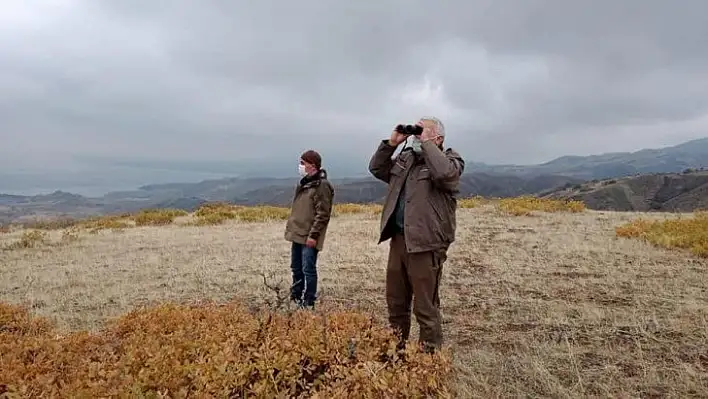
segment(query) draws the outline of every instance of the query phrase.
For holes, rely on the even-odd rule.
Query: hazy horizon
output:
[[[83,162],[95,162],[105,170],[95,169],[89,172],[83,171],[64,172],[55,175],[29,171],[22,173],[10,174],[0,171],[0,194],[19,195],[34,195],[49,194],[56,191],[63,191],[90,197],[100,197],[110,192],[135,190],[144,185],[179,183],[197,183],[203,181],[243,177],[254,178],[292,179],[294,185],[299,179],[297,173],[292,171],[287,162],[278,162],[269,169],[249,169],[238,163],[218,162],[187,163],[173,162],[163,164],[159,162],[106,160],[98,161],[88,158]],[[329,172],[331,180],[370,177],[366,169],[368,162],[368,156],[356,165],[352,162],[345,162],[337,168],[338,160],[334,161],[334,168],[327,164],[323,165]],[[465,173],[474,172],[473,160],[468,160]],[[639,148],[621,153],[633,153],[641,150],[666,148],[671,146],[651,148]],[[512,164],[520,166],[529,166],[541,164],[558,159],[558,157],[536,164]],[[598,153],[585,155],[604,155],[610,153]],[[561,156],[578,156],[578,154],[566,154]],[[501,164],[487,164],[492,166]],[[675,144],[682,144],[686,141]]]

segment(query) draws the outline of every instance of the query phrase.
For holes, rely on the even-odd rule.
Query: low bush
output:
[[[366,213],[373,214],[377,214],[382,212],[382,205],[378,204],[366,204],[344,203],[338,203],[333,205],[332,216],[335,216]]]
[[[463,198],[458,200],[458,207],[462,209],[476,208],[482,205],[486,204],[491,201],[480,196],[475,196],[473,197]]]
[[[237,219],[238,211],[244,207],[221,202],[214,202],[205,204],[199,207],[194,213],[195,220],[194,224],[199,225],[215,225],[223,223],[227,220]]]
[[[194,217],[202,217],[213,214],[217,214],[222,213],[226,214],[230,214],[243,207],[240,206],[222,202],[213,202],[209,203],[206,203],[200,206],[194,213]]]
[[[236,218],[241,221],[248,222],[263,222],[277,220],[284,220],[288,218],[290,213],[290,209],[282,207],[268,206],[256,206],[254,207],[243,207],[237,211],[237,215]]]
[[[56,230],[73,227],[81,222],[77,220],[72,218],[61,217],[57,218],[51,218],[29,221],[22,223],[22,227],[26,229],[41,230]]]
[[[45,320],[30,317],[24,308],[0,304],[0,394],[23,397],[254,397],[261,398],[310,397],[327,398],[355,396],[365,398],[392,397],[451,397],[452,368],[449,353],[445,351],[432,355],[416,351],[411,345],[403,355],[396,354],[394,338],[389,329],[378,325],[365,314],[354,311],[333,311],[323,314],[302,311],[288,313],[265,310],[254,312],[237,303],[218,305],[208,303],[193,306],[165,304],[132,312],[111,323],[99,333],[78,332],[63,336],[57,335]]]
[[[101,230],[118,230],[126,228],[134,227],[134,224],[131,220],[131,215],[127,214],[120,215],[108,215],[99,217],[95,217],[87,219],[78,224],[79,227],[87,229],[91,233],[96,233]]]
[[[541,212],[583,212],[585,209],[585,205],[582,201],[550,199],[546,198],[541,198],[530,196],[523,196],[512,198],[504,198],[499,201],[498,207],[502,212],[516,216],[523,216],[532,214],[534,211]]]
[[[188,224],[191,225],[201,226],[210,225],[217,225],[221,224],[230,218],[220,214],[215,213],[213,214],[207,214],[199,217],[195,217],[194,221]]]
[[[26,337],[45,336],[53,330],[52,324],[46,319],[31,316],[29,312],[23,307],[16,305],[12,305],[0,302],[0,345],[6,345],[14,338]],[[5,373],[0,373],[0,387],[3,382],[2,377]],[[0,370],[4,370],[4,363],[0,363]],[[1,353],[5,353],[3,346]],[[0,357],[0,362],[2,362],[2,357]]]
[[[681,217],[673,219],[658,221],[639,219],[629,222],[615,228],[617,237],[633,238],[642,239],[654,245],[665,248],[678,248],[688,250],[697,256],[708,257],[708,212],[704,211],[694,212],[693,217],[687,218]]]
[[[177,209],[144,209],[132,217],[136,226],[161,226],[173,223],[174,219],[179,216],[185,216],[189,214],[186,211]]]
[[[286,207],[270,206],[266,205],[252,206],[242,206],[225,203],[211,203],[201,206],[194,214],[195,220],[193,224],[200,225],[215,225],[220,224],[228,220],[235,220],[243,222],[264,222],[282,220],[286,220],[290,213],[290,209]]]

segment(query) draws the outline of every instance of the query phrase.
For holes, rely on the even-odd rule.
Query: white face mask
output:
[[[300,164],[298,166],[298,172],[301,177],[305,177],[307,174],[307,172],[305,166],[306,165]]]
[[[409,136],[409,145],[415,153],[419,153],[422,151],[420,138],[417,136],[411,135],[413,136]]]

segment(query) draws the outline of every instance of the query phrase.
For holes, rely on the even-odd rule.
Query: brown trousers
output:
[[[427,347],[437,348],[442,344],[443,338],[440,313],[439,286],[443,264],[447,258],[446,249],[416,253],[407,253],[404,237],[397,233],[391,238],[386,277],[386,297],[391,327],[399,333],[403,345],[408,340],[410,332],[411,320],[411,301],[413,305],[413,311],[420,328],[420,343]]]

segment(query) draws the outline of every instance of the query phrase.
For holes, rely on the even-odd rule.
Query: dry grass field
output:
[[[445,338],[453,355],[454,392],[457,397],[708,397],[708,258],[699,249],[708,244],[707,218],[681,215],[690,224],[662,228],[634,220],[676,220],[676,215],[587,211],[579,207],[530,206],[528,200],[488,201],[469,198],[458,211],[457,242],[451,247],[440,286]],[[0,302],[26,305],[33,314],[55,322],[59,335],[82,330],[99,331],[107,321],[148,304],[210,300],[220,303],[237,299],[251,307],[271,305],[277,295],[271,286],[289,286],[289,244],[283,240],[283,213],[270,209],[264,222],[237,209],[214,208],[196,215],[174,214],[170,222],[149,223],[143,215],[139,224],[127,217],[112,219],[107,228],[67,226],[54,230],[12,230],[0,236]],[[321,302],[316,312],[358,310],[385,323],[384,283],[387,243],[376,245],[379,216],[376,209],[342,205],[333,219],[319,263]],[[375,381],[376,371],[369,369],[357,378]],[[223,315],[212,319],[214,329],[222,328]],[[139,316],[160,324],[160,315],[150,314]],[[418,363],[413,372],[438,365]],[[669,238],[690,231],[678,244]],[[0,354],[0,369],[8,367]],[[4,325],[0,314],[0,338]],[[356,325],[351,319],[341,325]]]

